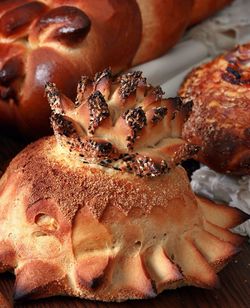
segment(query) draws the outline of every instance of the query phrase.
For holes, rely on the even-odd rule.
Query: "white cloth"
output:
[[[236,207],[249,214],[250,214],[250,176],[246,176],[240,177],[224,175],[216,172],[210,169],[206,166],[202,166],[200,169],[196,170],[192,176],[191,184],[193,191],[217,202],[222,202],[227,203],[233,207]],[[250,219],[233,230],[239,233],[250,236]]]
[[[202,60],[207,56],[208,52],[206,46],[201,42],[192,39],[183,41],[178,44],[167,53],[161,57],[143,64],[134,67],[129,71],[142,71],[145,77],[149,80],[151,84],[156,85],[160,85],[164,83],[168,80],[184,70],[189,68],[193,65]]]
[[[135,67],[129,71],[141,70],[143,73],[153,85],[164,85],[172,95],[175,95],[178,84],[169,79],[175,78],[177,75],[182,76],[194,66],[198,65],[202,61],[208,57],[213,56],[233,47],[236,43],[244,43],[250,41],[250,0],[235,0],[232,4],[213,17],[187,31],[186,34],[179,43],[164,55],[156,59]],[[166,83],[170,80],[169,84]]]
[[[187,38],[192,38],[199,41],[203,42],[207,47],[210,55],[215,55],[233,47],[235,45],[239,43],[242,44],[250,41],[250,0],[234,0],[232,4],[211,18],[190,30],[187,34]]]

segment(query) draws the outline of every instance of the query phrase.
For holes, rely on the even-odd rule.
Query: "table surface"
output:
[[[57,307],[64,308],[78,308],[83,307],[88,308],[92,308],[96,307],[101,308],[123,308],[127,307],[164,308],[176,308],[180,307],[187,308],[207,307],[218,308],[245,308],[250,307],[250,242],[244,244],[242,252],[232,260],[232,262],[219,274],[221,282],[221,288],[214,290],[207,290],[191,287],[184,287],[176,290],[166,291],[164,292],[154,299],[137,301],[129,301],[122,303],[105,303],[78,299],[67,297],[55,297],[22,303],[16,303],[13,307],[20,308],[53,308]],[[12,296],[14,281],[14,276],[9,273],[0,274],[0,290],[10,303],[10,308],[12,305]]]

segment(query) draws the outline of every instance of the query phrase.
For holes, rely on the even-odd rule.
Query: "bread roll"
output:
[[[192,10],[191,17],[189,23],[190,26],[196,24],[214,14],[218,11],[222,9],[224,7],[230,4],[233,0],[194,0],[194,4]]]
[[[196,150],[180,139],[180,130],[190,111],[190,104],[185,105],[179,100],[163,99],[160,88],[152,88],[138,72],[125,75],[113,80],[108,70],[96,75],[94,81],[85,76],[79,84],[77,98],[74,103],[59,92],[53,84],[47,84],[46,92],[53,111],[51,120],[56,136],[44,138],[30,145],[13,160],[0,182],[0,271],[13,269],[16,276],[15,299],[34,298],[63,294],[104,301],[119,301],[154,297],[165,289],[188,285],[210,288],[218,284],[217,272],[236,254],[243,237],[231,233],[228,229],[248,218],[243,212],[196,197],[191,190],[184,169],[176,164]]]
[[[250,175],[250,89],[250,72],[249,68],[250,54],[250,44],[238,46],[231,51],[219,56],[210,62],[202,65],[191,72],[186,78],[179,91],[179,95],[188,101],[192,100],[194,105],[191,115],[184,126],[183,132],[183,136],[187,141],[201,146],[201,150],[198,154],[198,159],[202,162],[218,172],[240,175]]]

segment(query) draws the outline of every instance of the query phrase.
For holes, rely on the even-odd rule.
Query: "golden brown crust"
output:
[[[12,162],[13,168],[23,170],[32,187],[32,192],[28,200],[29,204],[33,204],[42,199],[60,199],[60,209],[64,216],[70,219],[74,216],[80,204],[86,203],[90,208],[93,215],[98,218],[101,217],[107,206],[115,206],[126,215],[130,211],[131,207],[134,203],[144,213],[149,213],[154,206],[159,203],[164,205],[164,200],[168,200],[169,197],[173,198],[181,194],[181,191],[189,191],[189,186],[184,184],[186,180],[183,170],[172,176],[172,172],[166,177],[164,183],[161,176],[154,177],[153,183],[149,178],[143,178],[116,170],[104,167],[86,164],[72,156],[70,159],[70,168],[67,161],[55,160],[54,156],[61,156],[70,155],[67,150],[56,144],[55,138],[51,138],[46,142],[42,140],[28,146],[26,151],[21,152]],[[72,165],[75,159],[77,168],[84,167],[85,172],[76,172]],[[55,176],[56,172],[61,168],[64,161],[64,173],[57,178]],[[86,189],[84,192],[81,184],[85,183]],[[41,180],[46,173],[46,181]],[[64,191],[61,190],[62,186],[67,187]],[[103,174],[103,168],[108,170]],[[142,195],[136,192],[141,191]],[[47,208],[44,204],[42,208]],[[46,151],[48,156],[44,155]],[[102,189],[97,189],[102,186]],[[146,184],[150,183],[150,186]]]
[[[46,92],[52,111],[51,122],[58,142],[84,162],[99,164],[103,166],[112,167],[117,170],[124,170],[142,176],[156,176],[168,172],[170,168],[193,155],[198,151],[198,147],[186,144],[180,137],[183,124],[187,119],[191,111],[192,106],[190,102],[184,103],[178,98],[163,99],[163,92],[160,87],[152,87],[139,71],[128,73],[114,78],[108,68],[98,74],[92,79],[84,75],[78,85],[77,97],[74,103],[58,91],[55,84],[47,83]]]
[[[135,0],[128,1],[110,0],[103,0],[101,11],[99,0],[87,1],[72,0],[64,1],[60,0],[52,1],[48,0],[30,1],[16,1],[8,0],[1,4],[0,17],[0,99],[1,123],[12,125],[16,124],[23,133],[35,137],[42,133],[47,133],[49,126],[49,109],[45,99],[43,98],[44,84],[48,81],[56,82],[68,96],[73,97],[76,84],[82,74],[90,75],[110,64],[115,72],[128,68],[139,45],[141,37],[141,17],[139,9]],[[18,62],[18,66],[13,65],[13,61]],[[67,76],[67,83],[65,80],[62,76]],[[112,52],[109,51],[112,45]]]
[[[186,28],[190,19],[193,2],[193,0],[152,0],[137,0],[141,12],[143,24],[142,31],[142,37],[140,45],[133,60],[133,66],[160,56],[164,53],[178,41]]]
[[[190,26],[195,24],[205,19],[214,14],[218,11],[232,2],[232,0],[194,0],[194,4],[192,10],[191,17],[189,23]]]
[[[92,299],[110,301],[119,301],[131,298],[146,298],[154,296],[166,289],[186,285],[193,285],[203,287],[212,287],[217,285],[218,279],[215,273],[222,266],[238,251],[237,247],[242,241],[242,237],[231,233],[227,228],[248,218],[241,212],[224,206],[216,206],[212,203],[195,197],[191,190],[184,170],[178,166],[167,174],[153,178],[143,178],[124,172],[89,164],[83,164],[57,144],[54,137],[48,137],[30,145],[13,160],[0,182],[0,243],[3,248],[0,258],[1,271],[14,267],[17,278],[15,286],[15,298],[35,298],[60,294],[67,294]]]
[[[191,10],[193,0],[179,1],[170,0],[160,1],[147,1],[146,6],[144,1],[126,0],[102,0],[101,9],[99,0],[88,1],[72,0],[57,0],[17,1],[7,0],[0,4],[0,119],[3,126],[10,127],[20,130],[24,135],[36,138],[49,132],[49,110],[48,105],[43,97],[43,86],[48,81],[55,82],[66,95],[73,98],[76,84],[82,74],[92,75],[110,65],[115,73],[128,68],[132,63],[137,64],[159,56],[176,43],[186,27]]]
[[[187,76],[179,91],[179,95],[188,100],[192,100],[194,104],[191,115],[184,126],[183,137],[190,142],[200,145],[202,148],[198,155],[199,160],[217,171],[224,173],[231,173],[241,175],[250,174],[250,115],[249,111],[250,107],[250,90],[249,92],[250,78],[249,64],[250,58],[250,44],[239,46],[229,52],[214,59],[214,60],[195,69]]]

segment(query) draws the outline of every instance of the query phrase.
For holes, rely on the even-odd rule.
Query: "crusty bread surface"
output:
[[[0,237],[0,267],[2,271],[14,268],[16,277],[15,290],[15,298],[35,298],[62,294],[107,301],[120,301],[128,299],[153,297],[165,289],[188,285],[210,288],[218,285],[218,278],[215,273],[223,267],[238,250],[237,246],[241,243],[243,239],[227,230],[246,218],[242,212],[195,197],[190,188],[185,172],[181,167],[177,167],[164,176],[145,178],[104,167],[82,163],[57,144],[53,136],[30,145],[14,159],[1,180]]]
[[[217,57],[212,61],[194,69],[185,79],[179,91],[179,95],[189,101],[192,100],[193,104],[192,112],[188,120],[184,125],[183,134],[183,138],[202,147],[198,154],[199,160],[213,169],[219,172],[241,175],[250,175],[250,92],[249,88],[250,82],[250,72],[249,68],[250,54],[250,44],[245,45],[238,46],[233,50]]]

